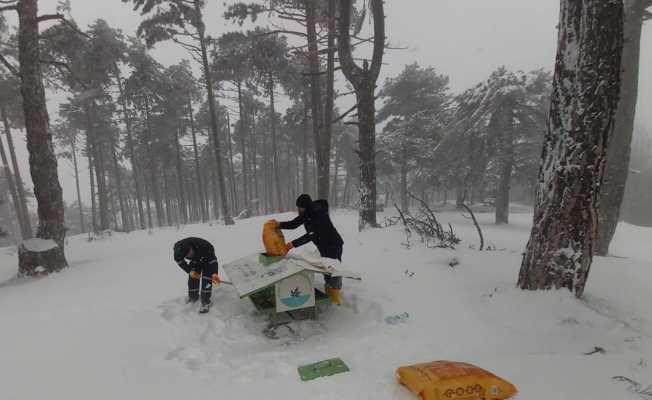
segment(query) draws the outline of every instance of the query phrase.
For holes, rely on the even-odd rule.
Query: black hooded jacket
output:
[[[300,225],[304,225],[307,233],[296,240],[292,241],[293,247],[298,247],[312,241],[318,249],[322,255],[331,253],[333,249],[341,248],[343,245],[343,241],[333,224],[329,216],[328,209],[328,203],[325,199],[312,202],[311,206],[293,220],[285,222],[280,222],[280,228],[289,230],[298,228]]]
[[[191,270],[201,270],[204,264],[217,264],[214,248],[211,243],[203,239],[194,237],[189,237],[179,241],[174,244],[174,259],[181,268],[188,272]],[[185,257],[191,247],[193,250],[193,255],[190,264],[186,263]]]

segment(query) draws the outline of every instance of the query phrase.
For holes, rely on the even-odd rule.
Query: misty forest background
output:
[[[0,225],[6,232],[0,246],[16,244],[35,235],[60,242],[65,235],[87,233],[90,239],[111,230],[120,232],[219,220],[230,225],[234,219],[293,210],[295,197],[302,192],[330,200],[331,208],[348,208],[360,210],[360,228],[379,225],[375,212],[396,205],[402,210],[424,203],[437,210],[472,205],[476,211],[495,212],[495,223],[509,223],[510,205],[534,206],[537,187],[541,184],[542,147],[553,127],[549,119],[555,100],[554,70],[517,71],[505,65],[460,94],[450,91],[449,78],[432,65],[407,64],[398,75],[379,81],[385,52],[404,50],[391,45],[391,32],[386,32],[382,0],[278,0],[225,4],[223,15],[204,15],[204,0],[126,0],[143,19],[137,32],[122,32],[101,19],[88,26],[78,26],[72,18],[70,1],[61,1],[56,14],[36,16],[37,0],[3,0],[0,5],[0,102],[1,122]],[[634,124],[641,34],[652,0],[625,0],[619,36],[626,39],[610,49],[622,49],[622,69],[616,81],[621,93],[617,109],[605,104],[605,117],[613,111],[614,131],[606,158],[596,253],[606,254],[618,220],[652,227],[652,128]],[[58,163],[70,163],[75,173],[77,202],[63,204],[53,161],[46,144],[30,138],[30,129],[51,135]],[[165,67],[148,50],[162,41],[173,41],[187,50],[187,59]],[[66,93],[67,98],[50,118],[36,100],[42,93]],[[35,194],[25,189],[25,180],[38,174],[49,209],[37,211]],[[32,172],[20,170],[14,145],[27,137]],[[562,15],[600,19],[586,10],[572,10],[573,1],[562,0]],[[206,34],[205,24],[226,24],[234,29],[216,38]],[[42,222],[63,210],[64,227]],[[80,173],[90,176],[90,186],[80,184]],[[609,0],[609,7],[623,7],[622,2]],[[567,32],[560,28],[560,44]]]

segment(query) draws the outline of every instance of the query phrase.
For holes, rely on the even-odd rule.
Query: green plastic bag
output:
[[[325,360],[315,363],[298,367],[298,372],[302,381],[309,381],[317,378],[330,376],[341,373],[349,372],[350,370],[346,364],[339,358],[332,358],[334,359]]]

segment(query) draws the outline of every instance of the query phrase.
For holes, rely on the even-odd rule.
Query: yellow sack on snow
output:
[[[423,400],[476,400],[483,399],[500,400],[507,399],[515,395],[518,391],[515,386],[487,371],[467,363],[446,361],[436,361],[434,362],[403,367],[397,370],[399,382]]]
[[[278,222],[272,220],[265,222],[263,229],[263,241],[267,256],[283,256],[287,255],[287,251],[286,244],[284,237],[280,229],[278,229]]]

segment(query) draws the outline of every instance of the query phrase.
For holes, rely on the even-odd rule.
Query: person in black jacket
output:
[[[313,201],[310,196],[306,194],[301,194],[296,201],[299,215],[291,221],[277,223],[280,229],[289,230],[296,229],[303,224],[306,230],[306,234],[287,244],[288,251],[295,247],[299,247],[309,242],[313,242],[322,257],[334,259],[341,261],[343,249],[343,240],[331,221],[328,211],[328,202],[324,200]],[[342,278],[325,276],[325,281],[326,291],[333,304],[341,304],[341,298]]]
[[[179,241],[174,244],[174,260],[188,275],[188,295],[187,302],[193,303],[200,299],[202,304],[199,313],[207,313],[209,310],[213,284],[219,284],[218,267],[218,262],[214,251],[214,247],[207,241],[203,239],[194,237],[190,237]]]

